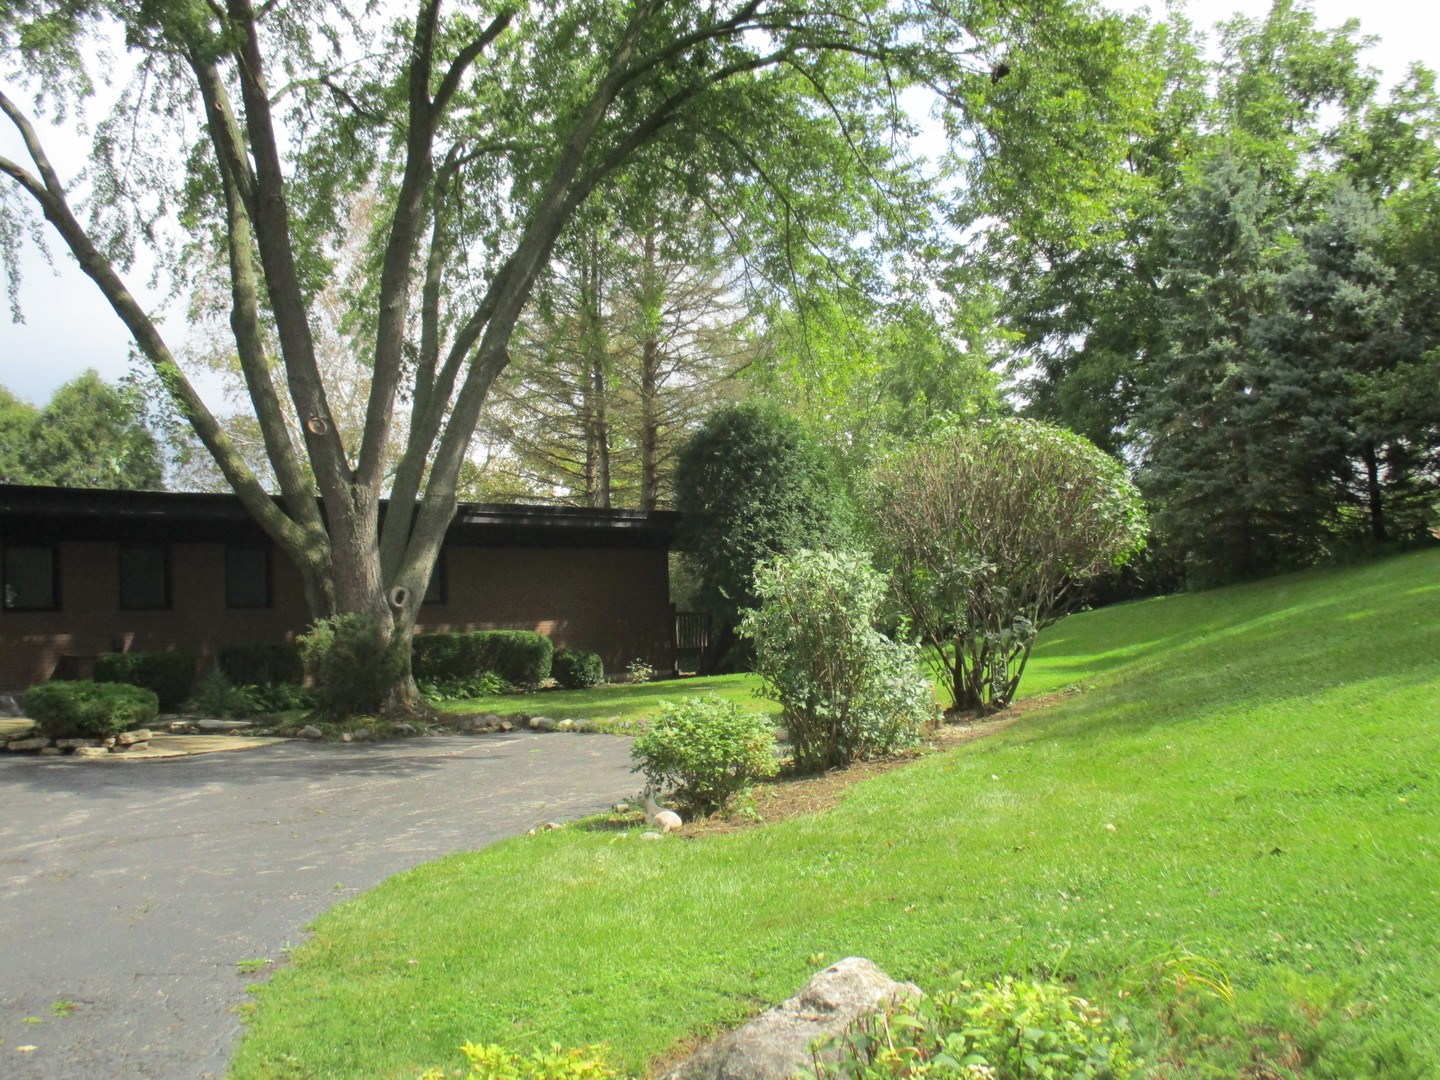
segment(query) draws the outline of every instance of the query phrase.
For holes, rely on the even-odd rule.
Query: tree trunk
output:
[[[1372,539],[1380,545],[1387,541],[1387,527],[1385,517],[1378,456],[1373,443],[1367,443],[1361,452],[1366,474],[1366,488]]]
[[[658,334],[658,319],[653,319],[642,341],[640,398],[641,414],[640,446],[642,470],[640,500],[641,510],[652,511],[658,507],[658,444],[659,410],[658,393],[660,350]],[[653,285],[655,274],[655,238],[652,230],[646,234],[644,241],[644,255],[647,279],[646,299],[657,304],[659,299],[652,295],[658,291]]]

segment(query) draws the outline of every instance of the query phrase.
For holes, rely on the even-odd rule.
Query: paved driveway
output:
[[[0,757],[0,1076],[8,1080],[194,1080],[222,1076],[240,1026],[234,1008],[247,998],[240,961],[282,957],[284,947],[304,940],[304,927],[323,910],[399,871],[450,852],[474,849],[548,820],[567,820],[598,810],[636,790],[625,739],[594,735],[518,734],[432,738],[374,745],[321,745],[293,742],[246,751],[146,762]],[[59,1017],[53,1004],[73,1001],[73,1013]]]

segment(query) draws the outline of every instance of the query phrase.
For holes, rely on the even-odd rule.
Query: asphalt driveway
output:
[[[235,1009],[246,999],[247,961],[276,960],[305,937],[305,926],[323,910],[394,873],[447,853],[470,850],[551,820],[565,821],[596,811],[635,791],[626,740],[602,735],[520,734],[433,738],[364,745],[288,743],[244,751],[148,762],[0,757],[0,1077],[13,1080],[195,1080],[222,1076],[241,1025]]]

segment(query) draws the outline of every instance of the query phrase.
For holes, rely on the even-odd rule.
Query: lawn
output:
[[[719,676],[689,676],[640,684],[608,684],[584,690],[547,690],[517,694],[507,694],[460,700],[446,700],[439,705],[445,712],[546,715],[554,718],[635,720],[653,716],[663,702],[690,697],[714,695],[756,711],[779,715],[779,704],[754,696],[760,680],[753,674]]]
[[[638,1071],[693,1037],[728,1026],[787,996],[822,962],[857,953],[925,986],[1008,973],[1062,978],[1132,1024],[1149,1077],[1418,1078],[1440,1076],[1440,725],[1440,550],[1352,569],[1314,572],[1198,595],[1158,599],[1075,616],[1047,632],[1027,677],[1028,694],[1081,689],[1057,706],[1032,712],[1005,732],[859,784],[832,812],[743,831],[648,844],[623,831],[579,827],[517,839],[406,872],[322,917],[311,940],[262,988],[232,1078],[414,1078],[424,1066],[458,1067],[464,1039],[522,1046],[609,1042],[618,1061]]]

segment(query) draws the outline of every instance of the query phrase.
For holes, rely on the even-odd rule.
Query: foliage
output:
[[[443,676],[431,679],[422,679],[417,674],[417,684],[423,697],[429,700],[443,700],[450,701],[494,696],[509,693],[514,687],[493,671],[485,671],[473,676]]]
[[[25,701],[26,712],[37,724],[42,733],[52,738],[105,738],[155,721],[159,706],[153,691],[125,683],[81,681],[56,681],[40,684],[27,691]]]
[[[930,648],[930,658],[951,689],[955,709],[988,710],[1003,707],[1013,699],[1038,630],[1060,618],[1077,587],[1096,574],[1121,565],[1141,547],[1146,529],[1138,495],[1119,464],[1082,437],[1033,420],[996,420],[948,430],[896,454],[879,468],[874,476],[872,531],[901,609]]]
[[[600,1046],[586,1046],[564,1050],[558,1045],[552,1045],[549,1051],[539,1049],[523,1054],[497,1044],[474,1044],[467,1042],[460,1048],[470,1064],[465,1080],[621,1080],[622,1074],[608,1063],[606,1047]],[[436,1067],[423,1073],[419,1080],[445,1080],[450,1074]]]
[[[56,389],[47,405],[37,411],[0,388],[0,482],[36,484],[84,488],[159,490],[163,487],[162,463],[156,441],[146,425],[143,404],[131,388],[108,386],[92,368]]]
[[[731,798],[761,778],[776,775],[774,728],[767,717],[711,695],[705,698],[689,698],[676,703],[663,702],[660,713],[632,745],[630,754],[653,787],[672,789],[672,797],[695,814],[723,811]]]
[[[533,631],[478,631],[465,633],[422,634],[412,637],[412,666],[416,678],[432,683],[450,679],[470,679],[492,671],[506,683],[523,686],[537,686],[550,676],[554,649],[549,639]]]
[[[217,667],[231,683],[241,686],[269,686],[289,683],[300,684],[304,677],[304,661],[301,648],[296,642],[263,642],[230,645],[221,649],[216,656]]]
[[[226,718],[231,717],[241,718],[253,715],[256,706],[251,696],[242,688],[233,684],[222,670],[216,668],[207,672],[197,681],[190,705],[196,714],[201,716]]]
[[[1019,981],[1007,976],[978,988],[949,991],[900,1003],[873,1017],[866,1017],[839,1039],[840,1061],[829,1062],[817,1054],[809,1074],[817,1080],[887,1080],[899,1077],[927,1077],[936,1080],[1124,1080],[1133,1073],[1128,1033],[1096,1007],[1056,983]]]
[[[718,408],[682,447],[675,470],[676,508],[683,515],[677,545],[695,569],[698,582],[694,602],[715,616],[711,651],[723,649],[742,611],[758,603],[751,581],[757,564],[766,559],[803,548],[828,546],[842,532],[843,500],[835,477],[821,451],[796,420],[769,403],[748,403]]]
[[[631,684],[639,685],[654,681],[657,676],[656,669],[646,661],[641,659],[631,660],[626,669],[628,680]]]
[[[1302,1052],[1306,1080],[1419,1080],[1440,1075],[1434,874],[1440,733],[1432,706],[1440,692],[1440,548],[1339,570],[1316,570],[1213,591],[1144,601],[1076,614],[1043,633],[1026,677],[1026,694],[1064,697],[992,735],[860,782],[829,810],[683,843],[639,845],[600,824],[519,838],[422,866],[320,916],[309,938],[262,992],[233,1064],[234,1080],[293,1074],[340,1080],[414,1075],[414,1063],[442,1060],[454,1049],[458,1022],[476,1041],[609,1042],[617,1065],[636,1074],[685,1039],[728,1028],[793,993],[829,956],[866,955],[892,976],[934,986],[952,972],[1008,974],[1057,982],[1131,1021],[1134,1053],[1175,1080],[1287,1075]],[[437,1003],[463,1001],[482,980],[492,1008],[437,1009]],[[651,687],[607,687],[587,694],[652,691]],[[1233,1003],[1200,981],[1233,986]],[[535,925],[563,926],[566,932],[536,936]],[[558,985],[569,987],[566,1008],[555,1007]]]
[[[161,709],[174,710],[188,698],[195,680],[198,658],[193,652],[179,650],[164,652],[131,652],[102,654],[95,660],[94,675],[95,681],[125,683],[155,691]]]
[[[551,667],[551,675],[562,688],[571,690],[582,689],[597,685],[604,681],[605,673],[603,659],[593,651],[566,648],[554,652]]]
[[[316,694],[319,711],[333,718],[382,713],[395,684],[408,670],[405,642],[393,635],[386,620],[355,614],[344,614],[317,621],[297,640],[301,646],[307,668],[318,675]]]
[[[915,742],[920,726],[934,716],[933,691],[921,672],[916,648],[887,638],[874,627],[885,591],[884,582],[861,553],[803,551],[762,564],[756,571],[754,587],[762,606],[746,615],[739,632],[755,641],[756,669],[763,680],[761,694],[779,702],[797,772],[819,772],[860,759],[885,755]]]

